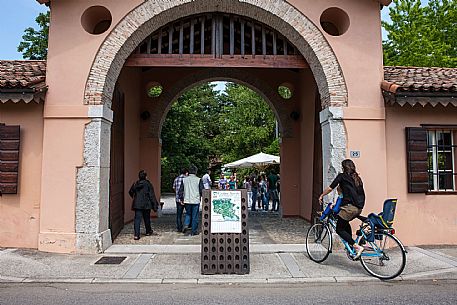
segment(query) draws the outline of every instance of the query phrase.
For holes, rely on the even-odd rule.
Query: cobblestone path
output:
[[[305,237],[309,223],[301,218],[295,217],[280,218],[279,214],[275,212],[256,211],[249,213],[249,231],[251,244],[291,244],[304,243]],[[151,244],[170,245],[189,245],[200,244],[201,240],[201,235],[193,236],[187,236],[182,233],[176,232],[175,217],[176,217],[173,197],[168,196],[161,199],[165,203],[162,217],[152,218],[152,224],[154,232],[153,236],[148,236],[142,235],[139,241],[133,240],[133,222],[126,225],[114,242],[114,244],[140,244],[147,245]],[[144,235],[144,224],[141,225],[142,233]]]

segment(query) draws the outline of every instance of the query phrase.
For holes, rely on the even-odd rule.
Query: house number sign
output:
[[[361,152],[359,151],[350,151],[350,157],[353,158],[360,158],[361,154]]]

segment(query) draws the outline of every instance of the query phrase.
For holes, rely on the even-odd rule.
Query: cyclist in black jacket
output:
[[[363,247],[355,243],[352,237],[352,229],[349,222],[351,221],[361,214],[365,201],[365,195],[362,180],[358,174],[354,162],[351,160],[347,159],[342,162],[343,173],[338,174],[338,175],[330,185],[319,197],[319,201],[322,203],[324,196],[328,194],[334,189],[339,186],[341,189],[343,196],[340,212],[338,214],[336,229],[337,234],[349,244],[354,247],[357,254],[354,258],[355,259],[359,258],[364,249]]]

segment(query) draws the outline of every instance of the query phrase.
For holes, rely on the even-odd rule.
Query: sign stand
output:
[[[202,200],[202,231],[201,254],[201,273],[205,275],[224,274],[239,274],[241,275],[250,273],[249,245],[248,216],[248,199],[246,190],[220,191],[216,191],[204,190]]]

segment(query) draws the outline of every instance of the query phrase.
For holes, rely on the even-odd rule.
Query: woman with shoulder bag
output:
[[[358,259],[364,250],[363,246],[356,244],[352,237],[352,229],[349,222],[351,221],[361,214],[365,201],[365,195],[362,180],[356,171],[355,163],[349,159],[347,159],[342,162],[343,173],[338,174],[338,175],[327,189],[320,195],[319,200],[322,204],[323,196],[328,194],[334,189],[339,186],[342,192],[342,201],[336,225],[336,233],[344,240],[353,247],[356,252],[354,259]]]

